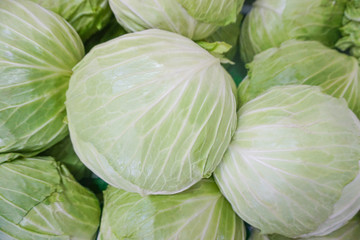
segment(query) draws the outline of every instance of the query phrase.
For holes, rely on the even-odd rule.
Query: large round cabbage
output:
[[[242,106],[238,113],[238,127],[230,145],[214,175],[222,192],[242,219],[255,227],[260,229],[263,234],[271,234],[275,233],[290,237],[325,235],[341,227],[357,213],[360,207],[360,178],[359,171],[360,149],[360,122],[342,99],[338,99],[322,93],[319,87],[298,85],[292,86],[273,87],[270,90]]]
[[[96,47],[75,67],[67,95],[67,106],[70,134],[76,152],[82,161],[95,173],[110,184],[128,191],[146,194],[159,194],[176,193],[188,188],[204,177],[209,177],[220,161],[230,141],[236,126],[236,102],[233,92],[234,82],[221,65],[219,60],[190,40],[177,34],[160,30],[147,30],[142,32],[127,34]]]
[[[52,11],[58,14],[64,18],[73,26],[80,36],[85,42],[88,38],[96,32],[104,28],[109,21],[112,13],[107,0],[31,0]]]
[[[32,2],[23,0],[0,0],[0,7],[0,162],[4,161],[19,155],[32,155],[43,150],[61,140],[67,133],[67,128],[64,119],[66,115],[65,106],[65,92],[68,86],[69,79],[72,73],[71,69],[83,56],[84,52],[82,43],[77,33],[64,19]]]
[[[312,41],[304,41],[290,40],[281,44],[280,48],[275,48],[269,49],[255,56],[254,61],[247,65],[249,70],[247,78],[240,84],[239,91],[239,99],[241,104],[243,104],[259,95],[273,86],[280,85],[298,84],[317,85],[321,87],[324,92],[335,97],[341,98],[345,98],[348,103],[349,108],[353,110],[358,117],[360,117],[360,71],[359,64],[356,58],[338,52],[325,46],[318,42]]]
[[[66,168],[49,157],[38,157],[34,158],[19,159],[0,164],[0,239],[5,240],[61,240],[70,239],[93,240],[98,227],[100,218],[100,208],[99,203],[94,194],[77,183]]]
[[[246,231],[242,220],[236,216],[230,205],[222,195],[213,180],[206,179],[201,181],[189,189],[179,194],[162,196],[151,196],[143,197],[138,194],[126,192],[122,190],[110,187],[104,193],[104,207],[101,224],[98,240],[104,240],[141,239],[159,239],[193,240],[197,239],[216,240],[220,239],[229,240],[245,240]]]
[[[244,0],[219,0],[215,1],[211,0],[129,0],[110,0],[110,6],[118,21],[127,31],[132,32],[155,28],[175,32],[195,40],[203,39],[215,32],[218,27],[227,25],[236,22],[237,15],[242,7]]]
[[[283,42],[290,39],[311,40],[319,41],[328,46],[334,46],[336,42],[341,36],[339,28],[342,26],[342,21],[347,0],[338,0],[334,1],[324,0],[257,0],[253,5],[253,9],[246,17],[242,26],[240,37],[240,52],[242,59],[246,62],[251,62],[255,55],[269,48],[278,46]]]

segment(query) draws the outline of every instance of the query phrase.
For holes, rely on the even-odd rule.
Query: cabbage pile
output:
[[[276,0],[245,1],[241,0],[56,0],[0,0],[0,240],[80,240],[161,239],[292,240],[357,240],[360,235],[360,69],[360,0],[306,0],[302,1]]]

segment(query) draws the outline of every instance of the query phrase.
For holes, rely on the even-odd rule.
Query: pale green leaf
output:
[[[71,239],[78,240],[93,239],[99,224],[100,212],[100,208],[99,203],[94,194],[77,183],[65,167],[55,162],[54,159],[47,157],[37,157],[35,158],[20,159],[0,164],[0,239],[5,240],[67,240]]]
[[[211,0],[177,0],[187,11],[189,14],[199,21],[208,23],[212,23],[221,26],[225,26],[232,23],[236,23],[237,15],[243,4],[244,0],[215,0],[217,1]]]
[[[359,59],[360,57],[360,0],[349,0],[346,6],[345,13],[344,11],[343,25],[341,28],[342,38],[340,38],[336,44],[336,47],[343,51],[349,51],[351,55],[352,55]]]
[[[246,231],[242,220],[238,218],[232,209],[231,206],[221,194],[216,185],[212,179],[207,179],[201,181],[186,191],[174,195],[160,196],[151,196],[143,197],[138,194],[126,192],[122,190],[109,187],[104,193],[105,203],[98,240],[143,239],[152,239],[185,240],[193,239],[216,240],[220,239],[229,240],[245,240]]]
[[[141,0],[110,0],[109,2],[112,10],[116,17],[118,22],[129,32],[141,31],[148,29],[160,29],[173,32],[178,33],[194,40],[202,40],[214,33],[219,27],[220,22],[224,23],[222,18],[223,16],[228,17],[228,12],[232,14],[235,13],[235,16],[230,16],[232,22],[235,22],[237,13],[238,13],[242,5],[243,1],[241,0],[236,1],[236,5],[234,0],[227,1],[223,0],[219,1],[212,1],[212,5],[209,1],[195,1],[197,4],[197,8],[192,10],[199,10],[194,17],[177,0],[149,0],[145,1]],[[220,21],[216,25],[217,20],[213,19],[209,21],[198,20],[198,14],[200,14],[202,19],[210,14]],[[193,1],[188,1],[189,6],[191,5]],[[223,6],[225,8],[218,8],[219,5]],[[216,16],[212,14],[216,11]],[[232,6],[235,8],[228,8]]]
[[[67,20],[75,29],[81,37],[84,42],[92,35],[98,31],[104,28],[109,21],[112,13],[107,0],[30,0],[58,14]]]
[[[302,238],[296,238],[296,240],[357,240],[360,235],[360,216],[358,215],[354,217],[354,218],[341,228],[325,236],[314,237]],[[251,231],[250,239],[248,240],[290,240],[292,239],[279,235],[262,235],[259,230],[255,229]]]

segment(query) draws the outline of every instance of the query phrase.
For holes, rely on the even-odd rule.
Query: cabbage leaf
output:
[[[221,26],[236,22],[236,16],[239,12],[243,4],[243,0],[222,0],[218,1],[202,0],[193,1],[181,0],[149,0],[145,1],[141,0],[109,0],[110,6],[118,21],[128,32],[134,32],[149,29],[160,29],[173,32],[178,33],[194,40],[202,40],[209,36],[213,33]]]
[[[18,159],[13,161],[0,164],[0,239],[5,240],[49,240],[47,239],[58,240],[73,239],[90,240],[94,238],[99,224],[100,216],[100,208],[99,203],[94,194],[77,183],[65,166],[58,163],[49,157],[37,157],[35,158]]]
[[[204,179],[186,191],[174,195],[158,196],[149,196],[143,197],[136,193],[126,192],[122,190],[110,187],[104,193],[105,203],[98,240],[144,239],[172,239],[181,240],[198,239],[215,240],[219,239],[234,240],[245,240],[245,229],[244,224],[240,218],[236,216],[230,205],[222,195],[212,179]]]
[[[75,29],[81,37],[84,42],[91,36],[98,31],[102,29],[106,26],[110,19],[112,13],[107,0],[30,0],[58,14],[67,20]]]

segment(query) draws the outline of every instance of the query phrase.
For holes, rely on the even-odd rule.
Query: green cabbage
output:
[[[66,240],[70,239],[77,240],[93,240],[99,224],[100,216],[100,208],[99,203],[94,194],[77,183],[66,168],[49,157],[39,157],[35,158],[20,159],[0,164],[0,239],[5,240]]]
[[[112,14],[107,0],[31,0],[52,11],[58,14],[67,20],[75,29],[81,37],[83,41],[87,40],[91,35],[104,28],[109,21]]]
[[[229,240],[246,240],[245,236],[246,232],[242,220],[236,216],[230,205],[222,195],[213,180],[207,179],[201,181],[189,189],[179,194],[163,196],[152,196],[142,197],[136,193],[131,193],[111,187],[106,190],[104,194],[105,202],[98,240],[137,239],[169,239],[184,240],[197,239],[216,240],[220,239]]]
[[[337,0],[335,1],[323,0],[258,0],[253,4],[253,8],[245,18],[241,31],[240,38],[240,53],[244,62],[251,62],[255,55],[269,48],[277,47],[283,42],[290,39],[309,40],[314,40],[319,41],[332,48],[341,36],[339,28],[342,26],[342,20],[347,0]]]
[[[23,0],[0,0],[0,7],[0,163],[20,155],[29,156],[42,151],[64,138],[67,133],[67,126],[64,121],[66,114],[64,102],[69,79],[72,73],[72,68],[84,55],[83,45],[77,33],[67,22],[57,15],[32,2]]]
[[[66,137],[61,141],[41,154],[41,155],[45,156],[49,156],[53,157],[56,161],[59,161],[67,167],[67,168],[76,179],[79,180],[83,179],[85,177],[90,176],[91,173],[86,167],[80,160],[74,151],[70,138],[71,137]]]
[[[356,215],[354,218],[345,225],[344,226],[328,235],[320,237],[298,238],[296,239],[299,240],[355,240],[359,238],[360,234],[360,216]],[[251,232],[250,239],[248,240],[291,240],[290,238],[284,237],[280,235],[262,235],[259,230],[255,229]]]
[[[110,6],[118,21],[128,32],[132,32],[155,28],[170,31],[181,34],[189,38],[196,40],[204,39],[216,31],[220,26],[224,26],[236,22],[236,18],[243,4],[243,0],[220,0],[216,1],[206,0],[149,0],[145,1],[141,0],[110,0]]]
[[[274,87],[242,106],[238,112],[238,126],[232,141],[221,163],[214,173],[215,178],[222,192],[232,205],[234,210],[242,219],[260,230],[264,234],[271,234],[275,233],[289,237],[305,237],[326,235],[346,224],[360,209],[360,176],[359,171],[360,149],[360,123],[358,119],[348,107],[343,99],[338,99],[322,93],[319,87],[300,85]]]
[[[77,154],[84,164],[96,174],[111,185],[128,191],[144,194],[167,194],[183,191],[204,177],[209,177],[220,161],[236,128],[236,100],[233,93],[235,85],[230,76],[220,64],[219,60],[190,40],[178,34],[160,30],[147,30],[140,32],[127,34],[97,46],[74,68],[74,73],[71,78],[66,102],[71,139]]]
[[[247,65],[249,70],[248,76],[240,85],[238,94],[240,103],[243,104],[254,98],[273,86],[280,85],[298,84],[317,85],[321,87],[324,92],[338,98],[344,98],[348,103],[349,108],[353,110],[356,115],[360,118],[360,71],[359,64],[356,58],[348,56],[314,41],[303,41],[292,40],[284,42],[279,48],[269,49],[255,56],[254,61]]]

